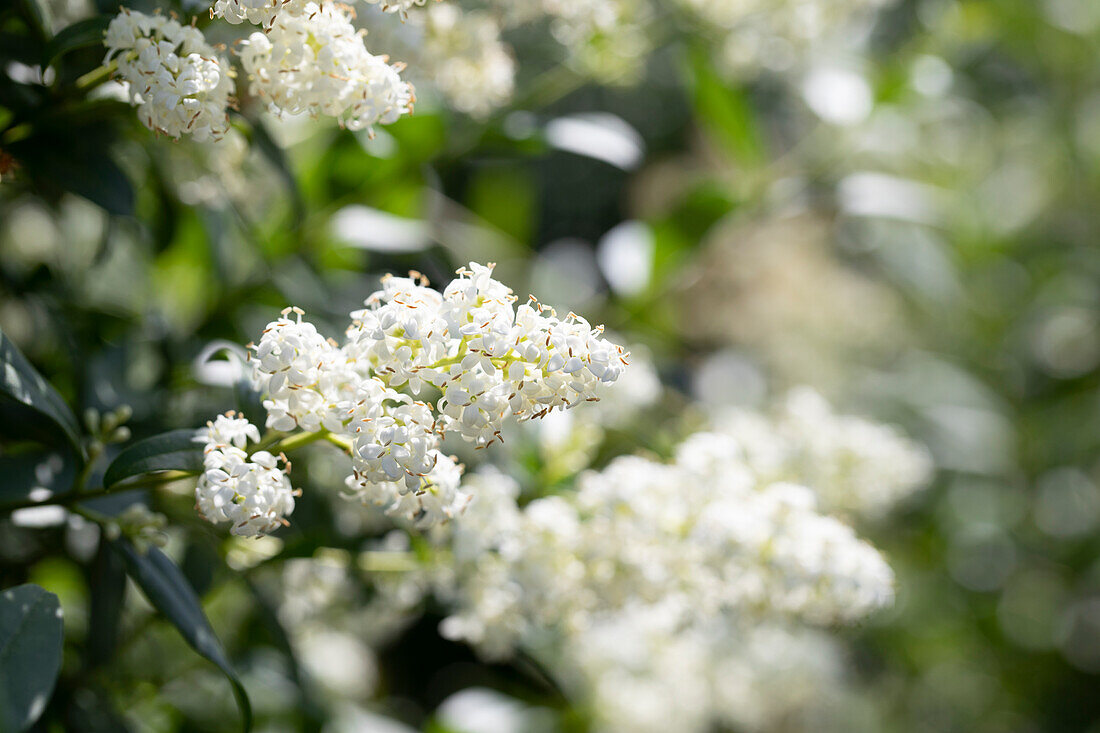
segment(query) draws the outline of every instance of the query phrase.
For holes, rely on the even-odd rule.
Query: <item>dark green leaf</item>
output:
[[[105,31],[112,17],[108,15],[100,15],[79,21],[61,30],[46,46],[43,68],[50,65],[61,56],[73,50],[90,46],[101,45],[103,41]]]
[[[154,436],[137,442],[122,451],[108,467],[104,475],[103,486],[109,489],[128,479],[151,473],[165,471],[180,471],[189,474],[199,474],[203,467],[201,445],[193,441],[196,431],[191,429],[181,429]]]
[[[25,431],[26,435],[16,436],[50,442],[48,433],[61,434],[78,454],[82,455],[77,421],[68,406],[56,391],[30,364],[14,344],[0,330],[0,368],[4,369],[0,377],[0,416],[6,429],[4,433],[10,436],[19,429]]]
[[[108,662],[113,655],[117,643],[119,623],[125,598],[126,584],[125,568],[119,555],[112,551],[105,535],[101,533],[99,545],[88,571],[89,605],[89,630],[86,653],[87,665],[93,667]]]
[[[215,635],[202,609],[199,599],[177,566],[161,551],[153,547],[141,554],[128,540],[120,539],[113,542],[114,548],[121,554],[130,575],[142,590],[151,604],[176,627],[190,646],[221,669],[231,683],[242,718],[244,731],[250,731],[252,724],[252,713],[247,695],[220,642]]]
[[[110,213],[125,216],[133,213],[134,191],[126,175],[102,147],[92,148],[82,141],[61,139],[51,131],[51,134],[32,137],[12,147],[12,153],[28,169],[34,171],[38,185],[62,189],[79,195],[100,206]]]
[[[0,476],[4,477],[0,484],[0,499],[5,505],[30,501],[32,494],[39,494],[43,488],[52,495],[58,495],[66,493],[70,490],[76,477],[76,469],[70,451],[56,451],[37,447],[23,452],[0,456]]]
[[[52,693],[60,668],[62,653],[63,629],[60,605],[57,597],[38,586],[27,584],[0,592],[0,729],[13,732],[25,730],[41,715]]]
[[[49,39],[51,35],[51,15],[47,6],[42,0],[20,0],[20,4],[24,16],[36,34],[44,41]]]

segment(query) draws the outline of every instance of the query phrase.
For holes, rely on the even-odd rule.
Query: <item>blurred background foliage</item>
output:
[[[286,304],[297,304],[332,334],[385,272],[416,269],[441,284],[461,262],[489,260],[518,292],[583,312],[650,353],[669,392],[641,421],[608,434],[578,465],[551,466],[528,436],[497,454],[533,493],[620,452],[665,451],[698,420],[690,400],[761,405],[792,385],[810,384],[849,408],[899,424],[930,447],[939,468],[935,485],[867,532],[899,573],[896,608],[843,633],[852,643],[850,685],[779,730],[1095,731],[1100,717],[1100,253],[1095,240],[1100,228],[1100,7],[1090,0],[903,0],[884,7],[863,43],[828,49],[797,73],[732,76],[688,25],[679,26],[647,57],[641,79],[598,85],[560,65],[538,44],[522,45],[518,100],[485,121],[472,120],[430,102],[371,138],[321,122],[273,119],[246,99],[233,120],[239,134],[221,148],[157,139],[140,126],[128,104],[84,92],[100,61],[103,2],[92,8],[18,0],[0,9],[0,327],[78,413],[132,405],[135,437],[196,425],[238,403],[215,349],[252,340]],[[186,485],[145,497],[176,526],[169,545],[246,682],[261,730],[384,730],[351,702],[436,733],[471,725],[452,693],[472,685],[493,688],[514,698],[495,707],[515,729],[583,730],[585,717],[531,664],[487,665],[435,633],[440,611],[429,606],[411,628],[375,629],[349,675],[360,685],[332,692],[319,669],[304,669],[276,611],[281,587],[269,558],[311,557],[320,547],[355,552],[379,533],[379,524],[342,517],[324,461],[305,459],[294,475],[308,490],[278,545],[230,540],[195,517]],[[43,730],[229,730],[237,727],[228,686],[129,588],[117,559],[80,525],[27,526],[8,517],[0,530],[0,586],[34,582],[58,594],[66,614],[62,680],[40,725]],[[65,464],[19,442],[4,447],[1,497],[25,496],[27,486],[66,482]],[[354,576],[363,608],[379,597],[377,570]],[[66,38],[55,34],[86,15],[93,19]]]

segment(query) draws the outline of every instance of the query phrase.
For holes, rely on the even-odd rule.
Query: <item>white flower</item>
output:
[[[215,0],[210,12],[211,17],[219,17],[234,25],[247,22],[269,28],[279,13],[300,14],[305,10],[306,0]]]
[[[149,15],[123,8],[108,26],[104,43],[108,50],[104,63],[116,60],[118,77],[127,84],[131,103],[137,106],[139,119],[150,129],[177,139],[184,134],[189,134],[197,141],[220,138],[229,128],[227,109],[233,87],[231,67],[206,41],[198,29],[159,15]]]
[[[204,428],[199,430],[196,440],[204,443],[208,448],[217,449],[223,449],[232,446],[243,450],[250,440],[255,443],[260,441],[259,429],[243,417],[236,417],[235,413],[231,412],[226,414],[218,416]]]
[[[456,605],[444,631],[479,646],[490,643],[493,656],[506,653],[508,644],[534,644],[548,632],[569,639],[591,627],[599,617],[639,604],[658,604],[677,598],[688,612],[683,623],[723,623],[736,626],[785,617],[820,623],[855,620],[891,602],[894,577],[882,557],[841,522],[818,513],[814,491],[794,484],[759,483],[735,440],[722,434],[697,434],[679,447],[674,463],[661,463],[639,457],[615,458],[604,471],[583,473],[573,494],[534,499],[521,510],[515,507],[515,492],[491,492],[492,501],[479,506],[477,488],[468,515],[451,532],[455,551],[439,580],[442,593]]]
[[[462,467],[440,451],[441,436],[447,429],[483,446],[498,438],[505,418],[528,419],[597,399],[594,388],[614,382],[626,366],[626,352],[600,337],[602,332],[574,314],[561,321],[537,304],[515,310],[512,291],[492,277],[492,267],[471,263],[442,293],[430,288],[421,276],[383,278],[382,288],[365,300],[366,308],[354,312],[343,346],[325,338],[298,308],[288,308],[265,328],[251,354],[253,379],[263,398],[268,429],[287,432],[302,430],[340,445],[350,455],[351,471],[345,482],[349,494],[382,508],[387,514],[425,528],[448,521],[461,513],[470,497],[459,490]],[[202,433],[209,462],[221,457],[201,483],[200,510],[215,521],[230,516],[229,500],[241,504],[237,483],[248,478],[236,452],[260,438],[255,427],[232,415],[220,417]],[[439,388],[443,395],[434,406],[398,390],[421,391],[428,384]]]
[[[359,395],[359,376],[350,368],[346,355],[336,346],[321,336],[313,324],[302,320],[303,311],[289,307],[278,320],[268,323],[252,356],[254,381],[265,396],[264,406],[267,411],[267,427],[287,432],[298,427],[311,432],[324,428],[334,431],[342,430],[353,402]]]
[[[357,472],[345,479],[349,495],[382,508],[387,515],[410,523],[418,527],[427,528],[442,525],[462,513],[471,498],[459,489],[463,469],[453,457],[444,455],[438,449],[431,449],[425,456],[431,468],[415,477],[415,484],[403,479],[396,481],[367,481]]]
[[[742,448],[746,460],[758,475],[773,481],[794,481],[812,487],[827,509],[858,513],[870,517],[880,517],[900,501],[927,484],[931,478],[933,466],[928,451],[893,428],[856,417],[836,414],[826,400],[810,388],[791,390],[774,417],[743,410],[731,410],[719,414],[714,421],[717,430],[735,438]]]
[[[430,6],[423,15],[424,37],[421,52],[426,72],[455,109],[477,118],[485,118],[494,110],[504,105],[511,99],[514,88],[515,64],[509,50],[501,41],[499,24],[490,14],[478,12],[464,12],[454,4],[442,3]]]
[[[433,468],[436,461],[438,437],[435,431],[435,417],[427,404],[413,400],[407,396],[389,390],[383,401],[373,402],[368,399],[352,410],[353,418],[349,427],[355,432],[351,451],[355,476],[365,482],[403,482],[408,490],[418,490],[422,480]]]
[[[249,77],[252,93],[267,99],[273,111],[280,114],[330,115],[351,130],[369,129],[376,124],[387,124],[412,111],[413,90],[399,75],[400,67],[388,64],[385,57],[371,55],[364,46],[362,35],[352,25],[349,11],[338,5],[309,2],[297,13],[280,10],[265,33],[253,33],[242,43],[241,62]]]
[[[403,18],[408,15],[408,11],[417,6],[422,6],[426,4],[427,0],[365,0],[370,4],[376,5],[385,12],[392,13],[399,13]]]
[[[217,418],[196,434],[195,441],[204,443],[204,469],[196,487],[196,507],[203,517],[213,523],[231,522],[231,534],[243,536],[258,536],[270,533],[286,523],[285,517],[293,513],[295,492],[281,467],[282,460],[265,451],[256,451],[250,455],[244,451],[248,439],[259,440],[258,430],[245,419],[226,415]]]

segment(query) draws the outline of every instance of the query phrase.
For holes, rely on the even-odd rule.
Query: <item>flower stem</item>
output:
[[[109,64],[98,67],[78,78],[75,83],[76,88],[85,91],[87,91],[97,86],[110,79],[111,75],[117,70],[117,61],[112,60]]]
[[[69,506],[82,501],[116,493],[168,483],[197,475],[197,471],[170,470],[147,475],[135,481],[118,484],[109,488],[102,487],[86,491],[74,491],[51,497],[41,501],[26,500],[0,505],[0,513],[6,513],[25,508],[54,505]]]
[[[331,433],[327,430],[323,429],[316,432],[304,432],[290,435],[277,441],[270,445],[267,449],[270,453],[277,454],[283,452],[288,452],[322,439],[326,439]]]

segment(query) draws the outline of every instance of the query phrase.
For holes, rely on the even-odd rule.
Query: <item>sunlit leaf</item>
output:
[[[78,423],[71,410],[54,388],[35,370],[8,337],[0,331],[0,400],[0,432],[9,437],[36,440],[50,445],[56,436],[63,437],[77,453],[81,454]]]
[[[108,467],[104,475],[103,483],[105,488],[111,488],[129,479],[157,472],[172,471],[195,475],[201,472],[203,467],[201,444],[194,443],[195,429],[181,429],[154,436],[137,442],[122,451]]]

